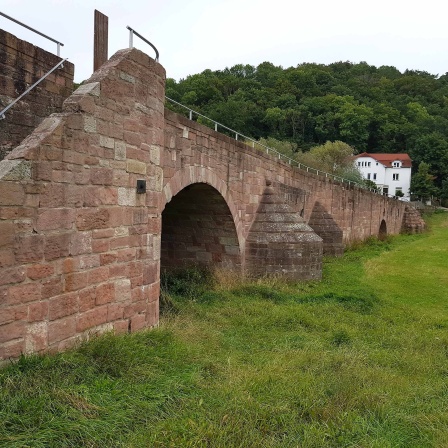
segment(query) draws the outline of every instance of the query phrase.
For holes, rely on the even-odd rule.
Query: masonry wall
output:
[[[150,203],[150,198],[161,191],[160,147],[163,142],[163,101],[165,73],[161,66],[137,50],[126,50],[115,55],[64,103],[63,112],[48,118],[0,163],[0,360],[15,358],[20,354],[63,349],[96,332],[111,330],[118,332],[133,331],[158,324],[159,267],[160,251],[160,218],[157,207]],[[147,195],[136,195],[136,179],[149,177]]]
[[[322,248],[340,238],[335,246],[378,234],[382,221],[386,223],[388,233],[400,233],[406,204],[296,169],[260,151],[164,109],[165,72],[162,66],[137,49],[127,49],[118,52],[64,102],[62,112],[50,116],[0,163],[0,362],[21,354],[63,349],[95,333],[110,330],[118,332],[134,331],[158,324],[162,234],[166,239],[167,265],[177,265],[181,253],[193,253],[196,260],[228,264],[248,272],[284,274],[296,279],[319,278],[321,274]],[[136,190],[137,180],[146,180],[146,192],[141,194]],[[184,195],[192,203],[187,207],[175,201]],[[168,228],[164,235],[162,215],[167,211]],[[190,233],[182,226],[184,217],[189,218]],[[175,245],[181,238],[184,246]],[[414,230],[420,225],[413,221]]]
[[[7,112],[5,120],[0,120],[0,161],[39,125],[42,120],[51,114],[62,110],[62,102],[73,92],[74,65],[70,62],[66,61],[63,68],[58,69],[50,75]],[[57,56],[18,38],[0,28],[0,111],[4,108],[57,64],[62,59]]]

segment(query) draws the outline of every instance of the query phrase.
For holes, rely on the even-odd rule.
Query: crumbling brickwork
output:
[[[0,121],[0,161],[39,125],[42,120],[51,114],[62,110],[62,102],[73,92],[74,65],[66,60],[63,66],[51,74],[10,109],[6,112],[6,118]],[[0,110],[7,106],[57,64],[62,59],[57,56],[20,39],[9,33],[0,29]]]

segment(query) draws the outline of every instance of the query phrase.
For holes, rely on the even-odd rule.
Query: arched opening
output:
[[[384,239],[387,235],[387,226],[385,221],[384,218],[381,222],[379,230],[379,238],[380,240]]]
[[[198,183],[185,187],[167,203],[162,215],[161,258],[161,268],[162,272],[190,266],[199,266],[216,267],[236,270],[241,268],[241,256],[236,229],[230,209],[219,191],[205,183]]]

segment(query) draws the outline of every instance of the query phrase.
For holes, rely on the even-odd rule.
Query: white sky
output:
[[[109,56],[128,45],[129,33],[125,26],[131,26],[155,45],[160,53],[160,62],[166,68],[167,76],[177,80],[206,69],[218,70],[241,63],[255,65],[268,61],[286,68],[304,62],[330,63],[336,61],[367,62],[373,66],[392,65],[403,71],[408,68],[441,75],[448,72],[448,34],[446,24],[448,4],[445,0],[305,0],[99,0],[0,0],[0,11],[64,43],[61,55],[75,64],[75,81],[79,82],[91,76],[93,64],[93,28],[94,8],[109,16]],[[0,16],[0,28],[56,54],[56,45]],[[135,36],[133,44],[153,57],[154,51]]]

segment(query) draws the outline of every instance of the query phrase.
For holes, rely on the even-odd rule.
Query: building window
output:
[[[376,162],[376,166],[378,166],[378,164],[380,163]]]
[[[367,179],[370,180],[371,178],[371,173],[368,173],[367,175]]]
[[[395,168],[399,168],[400,166],[400,162],[396,161],[397,162],[393,162],[393,167]]]
[[[374,173],[373,176],[373,180],[376,180],[377,178],[377,173]]]
[[[399,179],[399,175],[398,173],[394,173],[393,176],[393,181],[398,181]]]
[[[370,167],[371,166],[371,162],[368,162],[368,166]]]
[[[358,166],[361,166],[361,162],[358,161]]]

